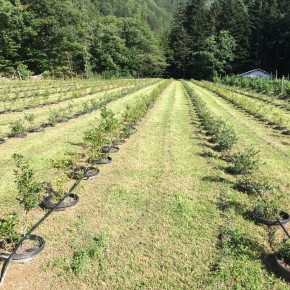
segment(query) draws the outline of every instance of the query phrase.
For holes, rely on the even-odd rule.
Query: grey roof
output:
[[[273,75],[259,68],[256,69],[254,69],[250,71],[240,74],[237,76],[241,76],[252,73],[253,72],[259,71],[264,73],[265,74],[272,76]]]

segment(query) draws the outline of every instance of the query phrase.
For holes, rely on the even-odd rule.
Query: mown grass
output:
[[[54,285],[67,289],[266,289],[287,289],[288,284],[273,274],[272,266],[268,256],[273,250],[269,240],[274,235],[266,228],[256,224],[245,215],[252,201],[250,196],[233,190],[231,186],[234,179],[223,170],[227,165],[213,150],[200,130],[199,121],[179,82],[175,81],[166,89],[133,136],[121,148],[120,152],[113,156],[113,164],[102,167],[100,177],[82,184],[79,193],[81,199],[77,207],[68,211],[54,215],[38,232],[47,239],[47,245],[43,255],[31,264],[24,267],[14,265],[6,278],[9,287],[15,289],[32,285],[36,289],[51,289]],[[232,108],[225,105],[224,111],[212,99],[212,95],[204,96],[208,104],[225,118],[229,118]],[[79,138],[75,132],[74,138],[65,135],[64,140],[56,142],[57,149],[55,153],[47,152],[48,157],[59,154],[60,148],[70,141],[76,142]],[[117,111],[134,98],[123,99],[110,106]],[[77,122],[69,132],[82,128],[94,119],[84,120]],[[58,136],[64,135],[66,123],[51,129],[54,136],[59,131]],[[241,125],[248,121],[247,117],[238,114]],[[105,237],[102,241],[95,244],[94,238]],[[249,133],[248,142],[253,142]],[[24,150],[29,153],[29,147]]]

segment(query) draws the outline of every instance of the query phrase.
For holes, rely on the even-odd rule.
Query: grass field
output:
[[[252,210],[255,197],[232,189],[239,177],[228,173],[226,169],[229,165],[222,153],[214,151],[214,146],[206,135],[196,111],[181,81],[172,81],[160,95],[156,102],[138,126],[137,132],[131,136],[114,156],[112,164],[100,166],[101,173],[97,178],[82,182],[76,193],[80,196],[80,202],[74,207],[66,211],[54,213],[36,232],[46,239],[46,246],[41,255],[27,265],[11,264],[3,289],[226,289],[289,289],[289,284],[277,274],[271,256],[276,251],[278,243],[283,237],[283,232],[277,227],[273,229],[254,222],[248,213]],[[213,92],[194,82],[186,81],[191,90],[202,99],[209,111],[229,124],[237,134],[238,141],[229,154],[234,154],[252,146],[260,151],[261,166],[255,174],[255,178],[265,178],[278,187],[272,194],[284,193],[282,203],[284,211],[290,211],[289,199],[290,179],[290,136],[285,135]],[[100,110],[95,110],[69,122],[59,124],[40,133],[29,134],[25,139],[11,138],[0,146],[0,180],[1,216],[18,208],[15,186],[13,180],[13,152],[25,155],[36,170],[38,180],[49,180],[55,178],[55,172],[51,167],[51,160],[63,155],[67,151],[77,151],[83,132],[100,118]],[[140,95],[149,95],[162,81],[148,82],[146,86],[107,104],[117,116]],[[6,121],[20,116],[24,112],[11,112],[0,117],[0,125],[7,126]],[[31,222],[36,221],[44,215],[43,210],[37,208],[31,216]],[[40,107],[34,109],[40,117],[48,110]],[[289,115],[286,109],[279,108],[284,117]],[[126,86],[132,86],[139,82],[130,84],[126,82]],[[103,92],[95,94],[98,99]]]

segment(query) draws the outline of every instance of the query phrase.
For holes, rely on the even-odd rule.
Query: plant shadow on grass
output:
[[[195,126],[199,128],[200,128],[200,124],[201,125],[199,121],[194,121],[194,120],[190,122],[190,124]]]
[[[281,144],[284,145],[289,146],[290,144],[289,142],[286,142],[282,141]]]
[[[79,143],[73,142],[69,142],[69,144],[73,146],[81,147],[85,144],[80,142]]]
[[[233,183],[231,181],[219,176],[206,176],[202,178],[203,181],[214,182],[221,183],[225,183],[229,184]]]
[[[197,143],[198,146],[205,147],[209,149],[214,151],[214,146],[213,146],[209,143]]]
[[[257,223],[253,217],[252,211],[248,210],[245,211],[245,209],[242,214],[243,218],[246,220],[253,222],[258,225],[260,223]]]
[[[206,141],[206,139],[204,137],[197,135],[194,136],[189,138],[195,140]]]
[[[200,156],[206,158],[216,158],[216,156],[213,151],[204,151],[200,153],[197,154]]]
[[[218,205],[219,210],[222,210],[220,211],[225,212],[229,210],[229,209],[233,209],[235,212],[236,213],[242,215],[244,214],[244,205],[241,203],[234,200],[227,200],[226,202],[224,201],[219,201],[217,205]]]
[[[271,253],[271,254],[262,253],[260,258],[265,267],[265,269],[269,275],[272,275],[274,273],[277,278],[281,278],[282,280],[286,280],[285,279],[280,273],[276,265],[275,264],[274,259],[275,261],[275,254]],[[290,282],[289,280],[288,282]]]

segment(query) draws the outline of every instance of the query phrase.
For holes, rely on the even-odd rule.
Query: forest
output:
[[[168,0],[120,1],[80,0],[0,0],[0,76],[10,76],[18,70],[24,77],[34,74],[52,75],[56,77],[82,75],[87,77],[96,74],[106,77],[154,77],[158,76],[180,78],[213,79],[216,75],[235,74],[259,67],[270,72],[287,76],[290,68],[290,0],[217,0],[213,1],[197,0],[180,1]]]

